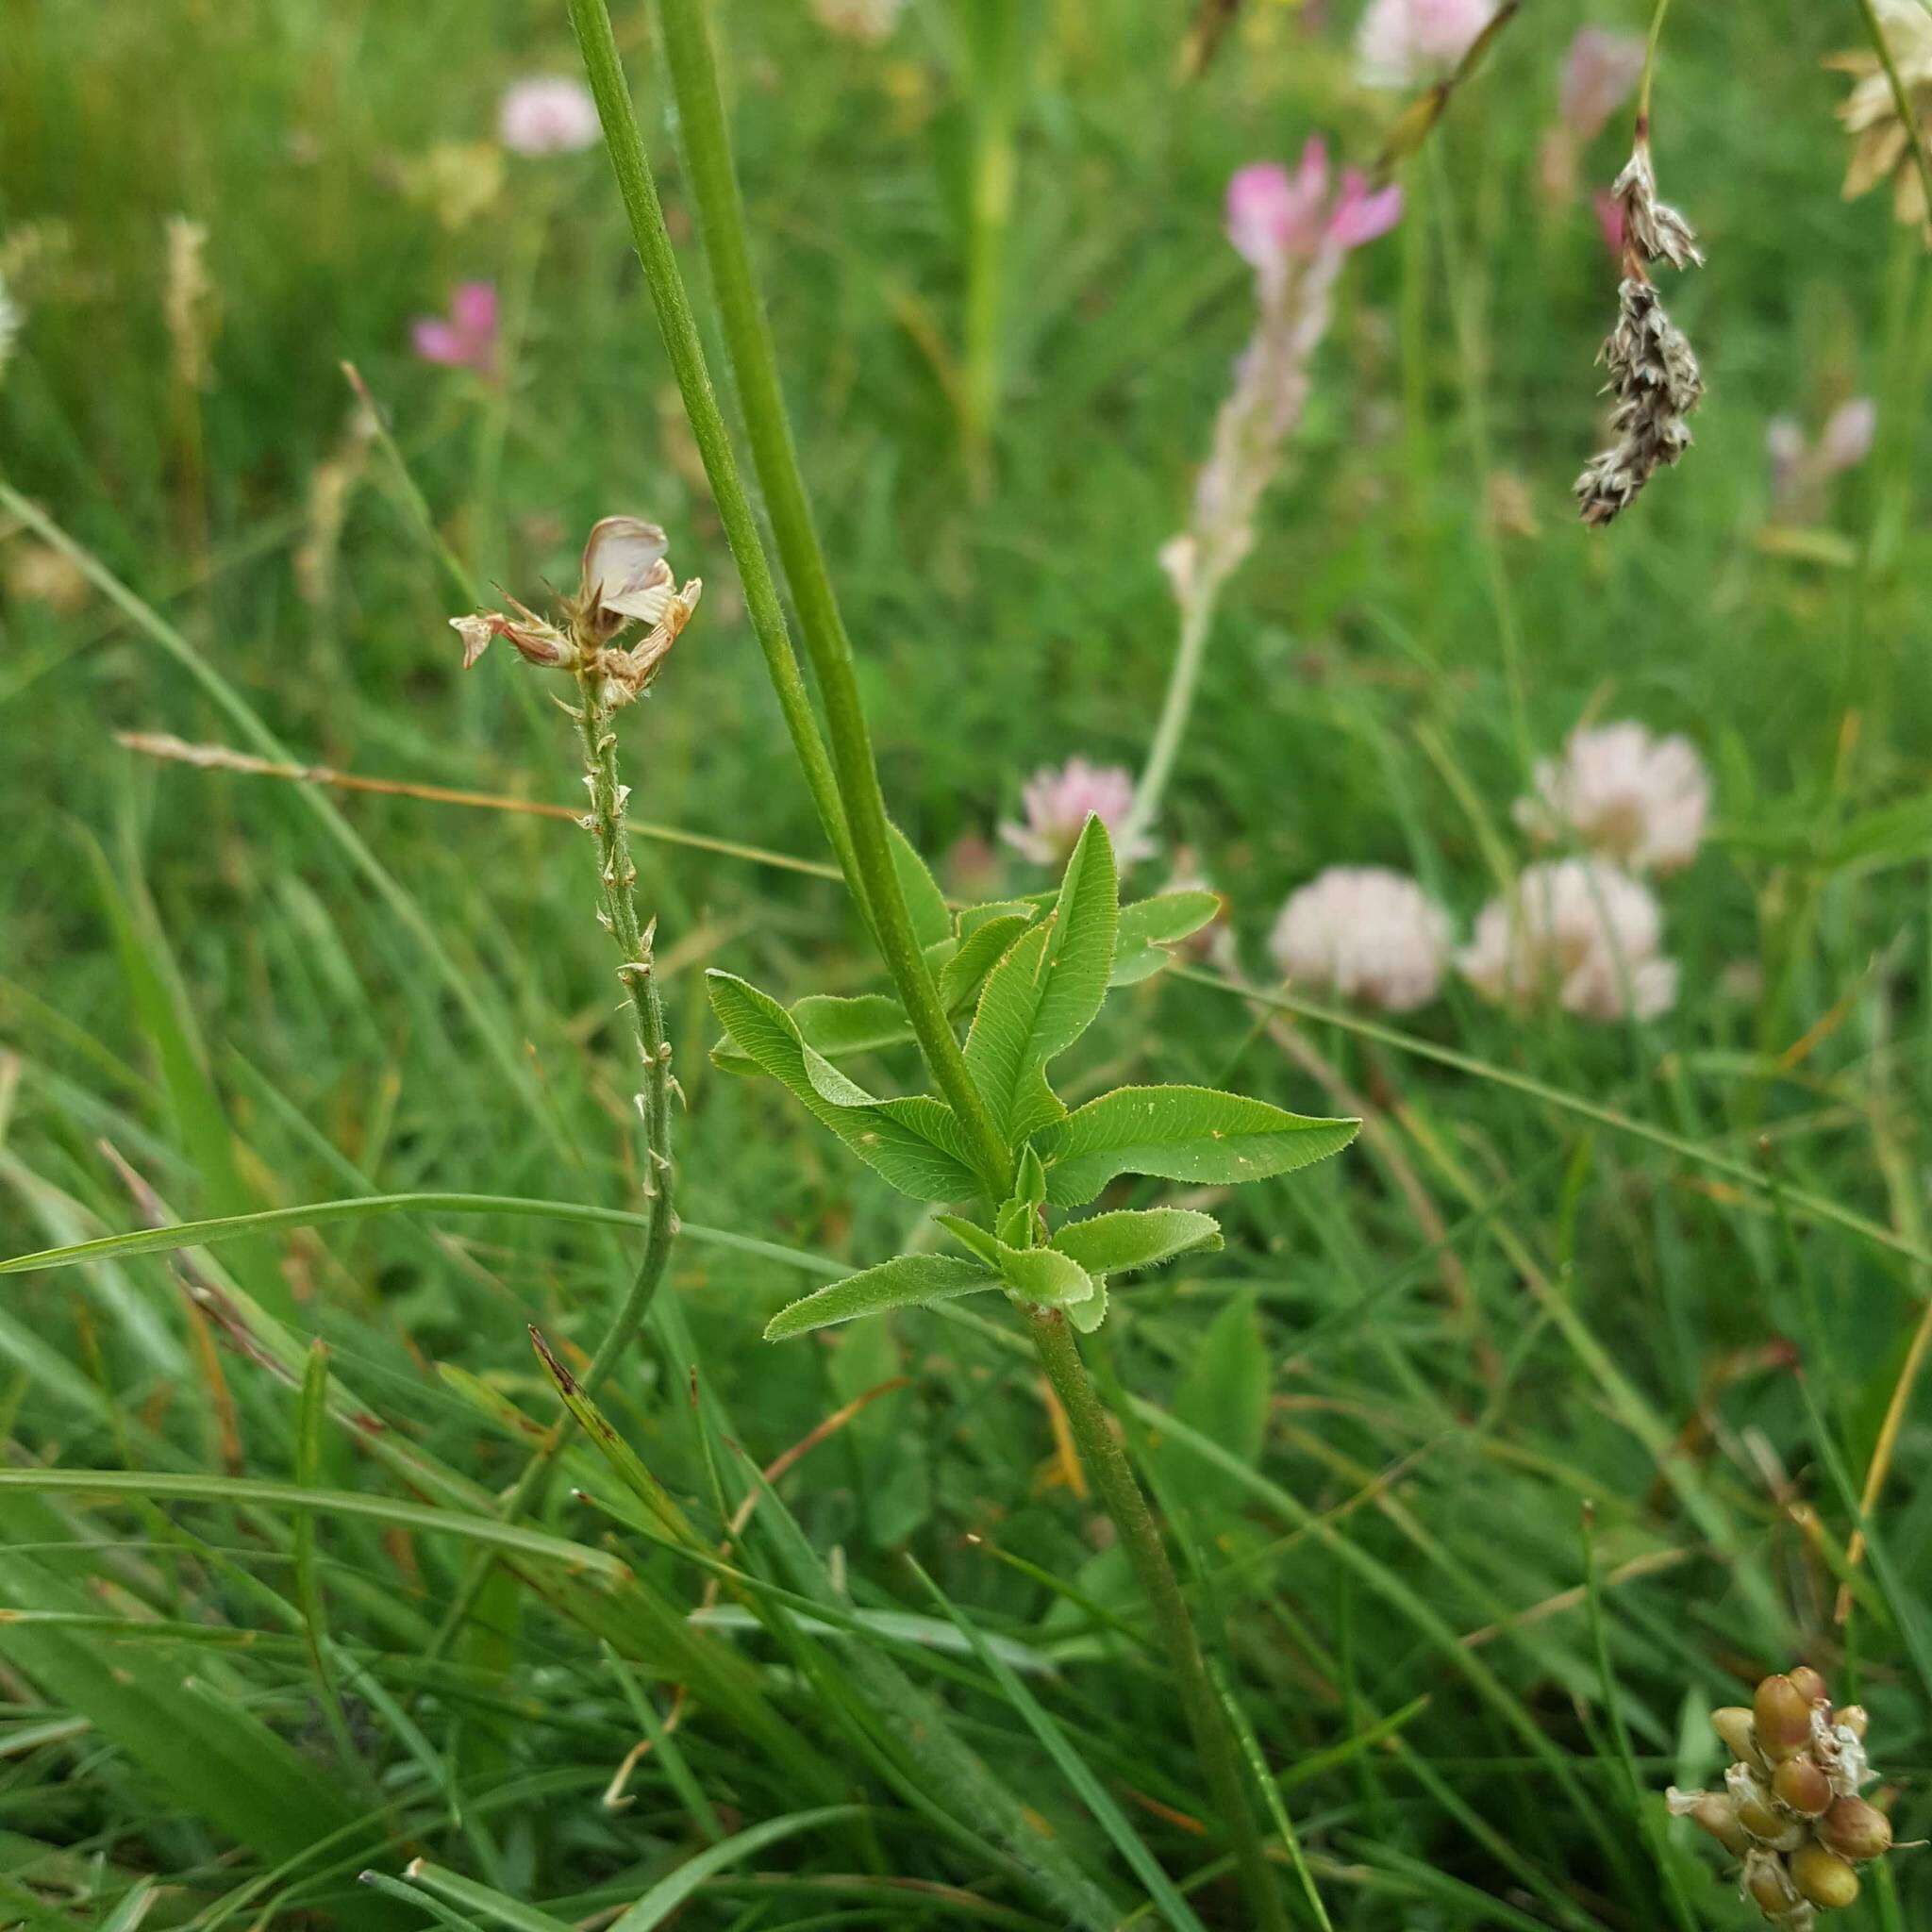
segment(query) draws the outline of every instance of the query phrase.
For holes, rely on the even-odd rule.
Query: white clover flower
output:
[[[1363,84],[1372,88],[1405,89],[1439,81],[1452,71],[1497,10],[1493,0],[1371,0],[1357,29],[1356,50],[1358,75]]]
[[[581,81],[560,75],[535,75],[519,80],[507,89],[499,103],[498,130],[502,145],[517,155],[535,157],[585,150],[597,142],[602,132],[593,98]]]
[[[1438,993],[1452,938],[1448,917],[1410,876],[1381,867],[1330,867],[1292,893],[1285,903],[1269,940],[1270,954],[1283,975],[1295,984],[1320,988],[1393,1012],[1407,1011],[1425,1003]]]
[[[1042,768],[1022,788],[1025,823],[1002,822],[998,828],[1000,838],[1033,862],[1049,867],[1060,864],[1071,855],[1090,815],[1098,816],[1114,840],[1117,862],[1122,869],[1153,854],[1156,844],[1142,834],[1127,832],[1135,794],[1132,775],[1123,767],[1098,767],[1076,756],[1061,768]]]
[[[1711,789],[1704,763],[1689,741],[1678,734],[1657,739],[1640,724],[1625,722],[1573,732],[1559,759],[1539,759],[1533,773],[1535,795],[1519,799],[1514,808],[1516,822],[1534,837],[1547,842],[1570,832],[1594,852],[1633,872],[1671,872],[1691,863],[1705,832]]]
[[[1458,956],[1459,970],[1482,994],[1500,1004],[1526,1007],[1550,991],[1566,1011],[1590,1019],[1652,1018],[1669,1009],[1677,999],[1678,964],[1659,956],[1663,922],[1657,900],[1646,887],[1605,860],[1591,858],[1536,864],[1525,869],[1510,892],[1488,903],[1477,919],[1473,943]]]

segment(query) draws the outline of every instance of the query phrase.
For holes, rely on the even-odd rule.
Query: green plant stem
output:
[[[1219,582],[1208,588],[1195,587],[1182,607],[1179,636],[1158,720],[1137,787],[1127,824],[1123,833],[1123,842],[1146,830],[1156,819],[1188,725],[1211,629]]]
[[[974,137],[968,226],[961,397],[962,438],[969,485],[975,499],[984,499],[993,483],[992,441],[1001,402],[1004,287],[1017,172],[1015,128],[1021,30],[1014,0],[964,0],[958,28],[967,42],[965,63],[972,73]]]
[[[846,834],[839,853],[851,890],[867,918],[934,1077],[967,1137],[974,1166],[994,1199],[1003,1198],[1011,1179],[1011,1156],[969,1071],[917,939],[898,875],[852,647],[829,579],[795,456],[767,324],[752,273],[744,219],[707,21],[699,0],[663,0],[659,19],[691,188],[755,464],[824,705],[831,753],[831,774]],[[568,1],[664,340],[750,605],[769,597],[781,641],[784,635],[762,544],[741,482],[621,72],[607,0]],[[766,651],[774,680],[799,675],[787,641],[782,653]],[[811,759],[826,756],[814,732],[808,746],[793,733],[818,793]]]
[[[1037,1307],[1027,1311],[1037,1352],[1068,1421],[1074,1442],[1118,1531],[1154,1617],[1175,1674],[1191,1729],[1239,1868],[1256,1924],[1269,1932],[1286,1932],[1290,1923],[1280,1897],[1275,1874],[1265,1853],[1242,1776],[1239,1746],[1214,1689],[1187,1603],[1146,1498],[1086,1367],[1063,1312]]]
[[[662,338],[744,591],[747,612],[824,831],[849,882],[857,877],[857,866],[843,807],[788,628],[714,392],[622,70],[605,0],[567,0],[636,249],[651,291]]]
[[[639,1102],[644,1138],[644,1238],[640,1260],[616,1314],[578,1381],[587,1395],[594,1395],[636,1341],[664,1276],[676,1224],[673,1200],[670,1047],[654,958],[653,928],[641,920],[636,899],[637,868],[631,856],[612,711],[597,697],[591,678],[579,675],[579,705],[575,711],[591,805],[586,821],[595,845],[602,914],[619,953],[618,968],[643,1077]],[[503,1502],[502,1520],[513,1524],[533,1501],[567,1437],[559,1426],[532,1456]],[[495,1558],[488,1554],[473,1566],[433,1639],[428,1655],[438,1656],[473,1613]]]

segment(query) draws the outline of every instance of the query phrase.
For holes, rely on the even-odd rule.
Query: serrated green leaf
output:
[[[958,1009],[974,997],[986,977],[1008,949],[1034,922],[1031,913],[1004,915],[980,925],[963,938],[956,954],[941,971],[939,983],[941,997],[949,1012]]]
[[[1091,1300],[1098,1293],[1098,1284],[1072,1258],[1050,1248],[1022,1250],[1002,1244],[999,1251],[1000,1275],[1006,1286],[1026,1302],[1072,1309]]]
[[[1104,1213],[1059,1228],[1049,1245],[1073,1258],[1096,1277],[1158,1265],[1179,1254],[1197,1249],[1217,1249],[1223,1245],[1220,1228],[1211,1216],[1190,1209],[1159,1208]]]
[[[821,1056],[832,1060],[907,1043],[914,1038],[901,1004],[886,994],[865,994],[857,996],[808,995],[787,1009],[803,1041]],[[711,1051],[712,1062],[723,1070],[744,1075],[756,1075],[763,1070],[726,1033]]]
[[[1091,1278],[1091,1293],[1083,1299],[1064,1305],[1067,1318],[1077,1331],[1090,1334],[1097,1331],[1105,1321],[1108,1306],[1108,1293],[1105,1280],[1096,1276]]]
[[[941,1215],[935,1218],[939,1225],[953,1236],[977,1258],[988,1266],[997,1269],[1000,1250],[1004,1237],[991,1233],[964,1218],[953,1215]]]
[[[889,821],[887,829],[899,883],[908,905],[915,936],[922,947],[935,944],[952,936],[953,921],[945,898],[921,855],[904,833]]]
[[[919,1306],[1001,1287],[1001,1280],[982,1265],[943,1256],[906,1255],[837,1281],[781,1309],[765,1327],[765,1339],[778,1341],[827,1325],[900,1307]]]
[[[915,1199],[931,1202],[958,1201],[980,1192],[980,1185],[966,1157],[965,1141],[948,1106],[933,1096],[876,1101],[806,1043],[794,1021],[777,1002],[735,976],[715,971],[707,975],[713,1008],[737,1047],[804,1103],[809,1111],[887,1180]]]
[[[1359,1121],[1304,1117],[1250,1098],[1189,1086],[1123,1088],[1089,1103],[1041,1134],[1037,1144],[1047,1167],[1048,1199],[1055,1207],[1073,1207],[1090,1200],[1117,1174],[1129,1173],[1179,1181],[1227,1185],[1264,1179],[1298,1169],[1339,1151],[1354,1139]]]
[[[989,975],[965,1046],[966,1059],[997,1122],[1015,1145],[1062,1112],[1046,1083],[1043,1070],[1055,1056],[1078,1039],[1098,1014],[1110,976],[1118,922],[1118,879],[1112,848],[1103,823],[1091,815],[1070,859],[1053,912],[1046,921],[1022,935]]]
[[[1220,895],[1203,889],[1185,889],[1144,899],[1121,908],[1110,984],[1117,987],[1136,983],[1159,971],[1168,961],[1167,948],[1209,924],[1222,908]]]

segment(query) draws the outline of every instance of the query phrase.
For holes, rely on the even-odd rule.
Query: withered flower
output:
[[[1891,179],[1896,220],[1919,226],[1928,245],[1932,245],[1932,213],[1914,147],[1914,131],[1900,114],[1897,97],[1874,48],[1863,48],[1835,56],[1824,64],[1856,76],[1854,89],[1837,109],[1841,124],[1853,138],[1853,149],[1842,192],[1846,199],[1856,198]],[[1917,125],[1917,141],[1932,142],[1932,15],[1917,5],[1879,0],[1879,28],[1890,52]]]
[[[666,558],[668,541],[660,527],[635,517],[612,516],[594,525],[584,549],[577,591],[560,602],[561,626],[541,618],[514,599],[509,599],[515,617],[489,610],[449,620],[464,641],[464,668],[473,665],[495,637],[506,638],[527,661],[541,668],[570,671],[584,679],[599,704],[609,708],[632,702],[647,689],[698,605],[703,583],[693,578],[678,588]],[[639,641],[626,648],[619,642],[631,625],[649,626]]]

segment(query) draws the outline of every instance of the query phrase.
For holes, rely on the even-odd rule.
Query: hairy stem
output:
[[[1174,1668],[1195,1745],[1235,1856],[1256,1924],[1269,1932],[1287,1932],[1288,1920],[1243,1783],[1237,1740],[1215,1692],[1189,1608],[1145,1495],[1084,1364],[1063,1312],[1036,1307],[1028,1313],[1037,1351],[1068,1420],[1075,1443],[1122,1539]]]
[[[637,870],[630,852],[625,807],[627,792],[620,778],[612,710],[597,697],[591,678],[579,675],[579,706],[575,709],[591,804],[585,822],[595,846],[602,920],[614,940],[632,1033],[643,1073],[638,1102],[643,1126],[645,1225],[641,1257],[616,1314],[578,1382],[587,1394],[595,1394],[636,1341],[664,1275],[676,1225],[673,1198],[670,1047],[653,957],[654,922],[642,922],[636,899]],[[514,1523],[530,1505],[567,1437],[560,1425],[532,1457],[503,1500],[502,1520]],[[429,1656],[439,1655],[472,1614],[495,1559],[488,1555],[475,1563],[432,1641]]]
[[[918,941],[897,871],[852,647],[830,582],[793,447],[767,323],[753,276],[744,221],[708,25],[699,0],[663,0],[659,19],[691,187],[755,465],[824,709],[834,784],[848,837],[839,854],[939,1088],[958,1119],[988,1193],[1001,1199],[1010,1182],[1011,1155],[971,1075]],[[568,0],[661,328],[749,603],[755,580],[770,591],[770,574],[691,317],[688,295],[667,237],[651,172],[623,83],[606,0]],[[798,674],[787,643],[782,665]],[[775,678],[782,662],[767,651]]]
[[[1214,614],[1214,595],[1202,595],[1198,589],[1189,593],[1183,602],[1179,636],[1158,720],[1136,790],[1123,842],[1148,829],[1155,820],[1190,720]]]

